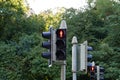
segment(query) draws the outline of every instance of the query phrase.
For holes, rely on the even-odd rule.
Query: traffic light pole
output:
[[[61,66],[61,80],[66,80],[66,60],[64,60],[62,65]]]
[[[100,72],[100,68],[101,67],[97,66],[97,80],[100,80],[100,74],[99,76]]]
[[[63,63],[61,65],[61,80],[66,80],[66,59],[62,61]],[[67,29],[66,21],[64,20],[62,20],[60,25],[60,29]]]
[[[72,38],[72,45],[73,43],[72,50],[72,68],[73,76],[73,80],[77,80],[77,58],[76,60],[77,54],[77,42],[78,44],[77,39],[75,36]]]
[[[48,67],[51,67],[52,65],[52,59],[53,53],[51,53],[51,57],[50,55],[51,58],[49,59],[48,60]],[[51,36],[53,35],[53,27],[51,25],[49,29],[51,33]],[[52,41],[53,37],[51,37],[51,42],[51,44],[53,44],[53,39]],[[51,47],[51,50],[52,50],[53,46],[52,48],[52,45],[50,45]],[[52,52],[53,52],[53,51],[47,50],[49,51],[47,52]]]

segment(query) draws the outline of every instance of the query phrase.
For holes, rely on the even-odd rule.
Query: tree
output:
[[[15,32],[15,27],[16,29],[19,25],[20,20],[21,22],[21,17],[23,17],[23,16],[27,10],[27,9],[23,3],[24,3],[23,0],[13,0],[15,1],[11,0],[7,1],[9,0],[5,1],[7,0],[1,0],[0,3],[0,38],[3,39],[7,39],[5,38],[10,39],[11,38],[14,33],[15,35],[16,30]]]

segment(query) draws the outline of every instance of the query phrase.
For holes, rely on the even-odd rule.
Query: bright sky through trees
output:
[[[39,13],[41,11],[49,9],[53,9],[59,7],[72,8],[70,7],[76,8],[85,7],[83,6],[87,5],[86,0],[27,0],[30,6],[35,12],[35,13]]]

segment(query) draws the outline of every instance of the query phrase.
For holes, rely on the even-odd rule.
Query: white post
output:
[[[66,61],[63,61],[63,64],[61,66],[61,80],[66,80]]]
[[[80,46],[80,71],[86,71],[86,45],[82,44]]]
[[[77,42],[78,44],[77,39],[75,36],[72,38],[72,45],[73,43],[72,50],[72,70],[73,76],[73,80],[77,80],[77,74],[76,76],[77,68]]]
[[[100,68],[101,67],[97,66],[97,80],[100,80]]]
[[[61,66],[61,80],[66,80],[66,60],[64,60],[62,65]],[[60,29],[67,29],[67,25],[65,20],[62,20],[60,26],[59,30]]]

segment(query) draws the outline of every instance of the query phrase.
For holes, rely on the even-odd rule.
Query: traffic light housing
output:
[[[96,79],[99,80],[104,80],[104,73],[105,69],[101,66],[96,66]]]
[[[105,70],[101,65],[99,70],[100,72],[99,71],[100,80],[104,80],[104,72]]]
[[[86,53],[87,51],[86,55],[87,53],[87,67],[91,66],[92,65],[91,61],[92,59],[92,55],[88,52],[93,50],[94,49],[90,46],[87,46],[86,50],[87,48]]]
[[[86,61],[87,59],[87,72],[89,75],[90,80],[95,80],[96,76],[95,78],[95,70],[96,66],[95,68],[95,63],[96,62],[92,61],[92,54],[88,53],[94,49],[92,47],[87,45],[86,51],[87,57]]]
[[[51,32],[49,31],[47,32],[43,32],[42,35],[43,38],[50,39],[48,41],[42,42],[42,47],[48,49],[50,50],[47,52],[43,52],[42,55],[43,58],[50,59],[51,57]]]
[[[96,66],[91,66],[90,69],[90,80],[96,80],[95,77],[96,79],[95,67]]]
[[[93,55],[89,54],[87,56],[87,73],[91,74],[90,73],[90,69],[92,65],[91,60],[92,60],[92,56]]]
[[[48,41],[44,41],[42,44],[42,47],[48,49],[48,52],[43,52],[42,55],[43,58],[49,59],[49,63],[47,64],[51,65],[54,60],[55,62],[55,55],[56,47],[55,40],[56,42],[56,37],[55,30],[51,27],[50,27],[48,32],[42,32],[42,37],[48,39]]]
[[[86,41],[85,40],[82,44],[81,43],[79,47],[78,45],[78,55],[79,53],[78,58],[78,70],[88,72],[88,64],[92,57],[92,55],[88,54],[88,51],[92,51],[93,50],[92,47],[88,46],[88,42]],[[79,63],[80,63],[80,64],[79,65]]]
[[[66,60],[66,29],[57,29],[56,32],[56,60]]]

